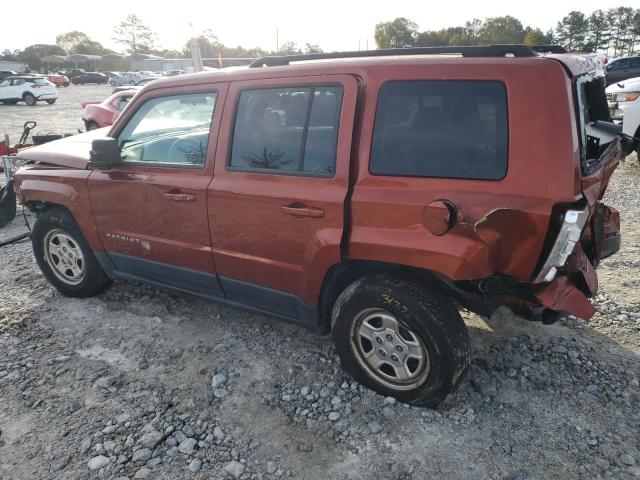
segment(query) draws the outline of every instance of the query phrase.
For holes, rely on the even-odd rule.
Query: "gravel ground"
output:
[[[81,117],[82,110],[81,102],[85,100],[92,100],[101,101],[110,96],[114,87],[106,85],[71,85],[66,88],[58,88],[58,99],[55,104],[49,105],[42,101],[33,106],[28,106],[22,102],[12,106],[0,104],[0,139],[4,139],[4,134],[8,134],[12,144],[18,141],[23,129],[23,124],[27,121],[32,120],[37,122],[37,126],[32,133],[36,134],[55,133],[61,134],[68,133],[77,133],[79,129],[85,130]]]
[[[615,173],[606,200],[621,210],[624,238],[621,252],[600,265],[601,292],[596,301],[598,312],[590,323],[567,317],[550,326],[523,321],[504,308],[489,319],[464,313],[472,341],[472,370],[460,390],[435,411],[409,407],[362,388],[342,372],[330,340],[267,318],[185,296],[167,294],[151,288],[118,283],[94,299],[64,299],[41,277],[27,241],[0,249],[0,479],[180,478],[213,479],[520,479],[630,479],[640,477],[640,296],[640,199],[637,194],[640,166],[634,156]],[[24,220],[20,217],[0,232],[0,240],[24,230]]]

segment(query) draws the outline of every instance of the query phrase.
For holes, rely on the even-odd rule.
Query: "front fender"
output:
[[[61,206],[66,208],[74,218],[93,251],[102,251],[103,247],[97,234],[88,196],[87,179],[91,172],[87,170],[74,170],[37,166],[30,166],[19,169],[14,178],[14,189],[21,204],[26,205],[34,203],[41,203]]]

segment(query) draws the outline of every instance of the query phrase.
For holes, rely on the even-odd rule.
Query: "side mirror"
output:
[[[97,169],[108,169],[120,163],[120,151],[116,139],[112,138],[101,138],[92,140],[92,145],[90,153],[90,159],[88,163],[88,168]]]

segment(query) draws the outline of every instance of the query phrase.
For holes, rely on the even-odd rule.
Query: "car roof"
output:
[[[534,56],[521,58],[507,57],[463,57],[459,55],[426,55],[365,57],[305,60],[281,66],[224,68],[211,71],[204,71],[177,76],[159,78],[145,88],[153,89],[167,87],[193,85],[208,83],[316,75],[341,74],[364,74],[368,71],[392,70],[396,68],[433,66],[445,67],[463,64],[488,67],[498,67],[507,64],[518,65],[539,66],[543,62],[561,63],[575,77],[596,68],[593,60],[589,61],[589,56],[572,54],[542,54]]]
[[[18,79],[23,78],[23,79],[46,78],[42,75],[38,75],[40,74],[36,75],[12,75],[5,78],[5,80],[10,79]]]

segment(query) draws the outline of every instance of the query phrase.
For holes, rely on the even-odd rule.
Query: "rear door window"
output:
[[[378,100],[370,162],[371,174],[387,175],[493,180],[503,179],[507,171],[508,131],[506,88],[500,82],[482,81],[399,81],[386,83],[381,89]]]
[[[304,86],[241,91],[238,103],[229,165],[229,169],[252,171],[261,171],[265,173],[285,173],[303,175],[333,176],[335,172],[337,139],[343,91],[341,86]]]

